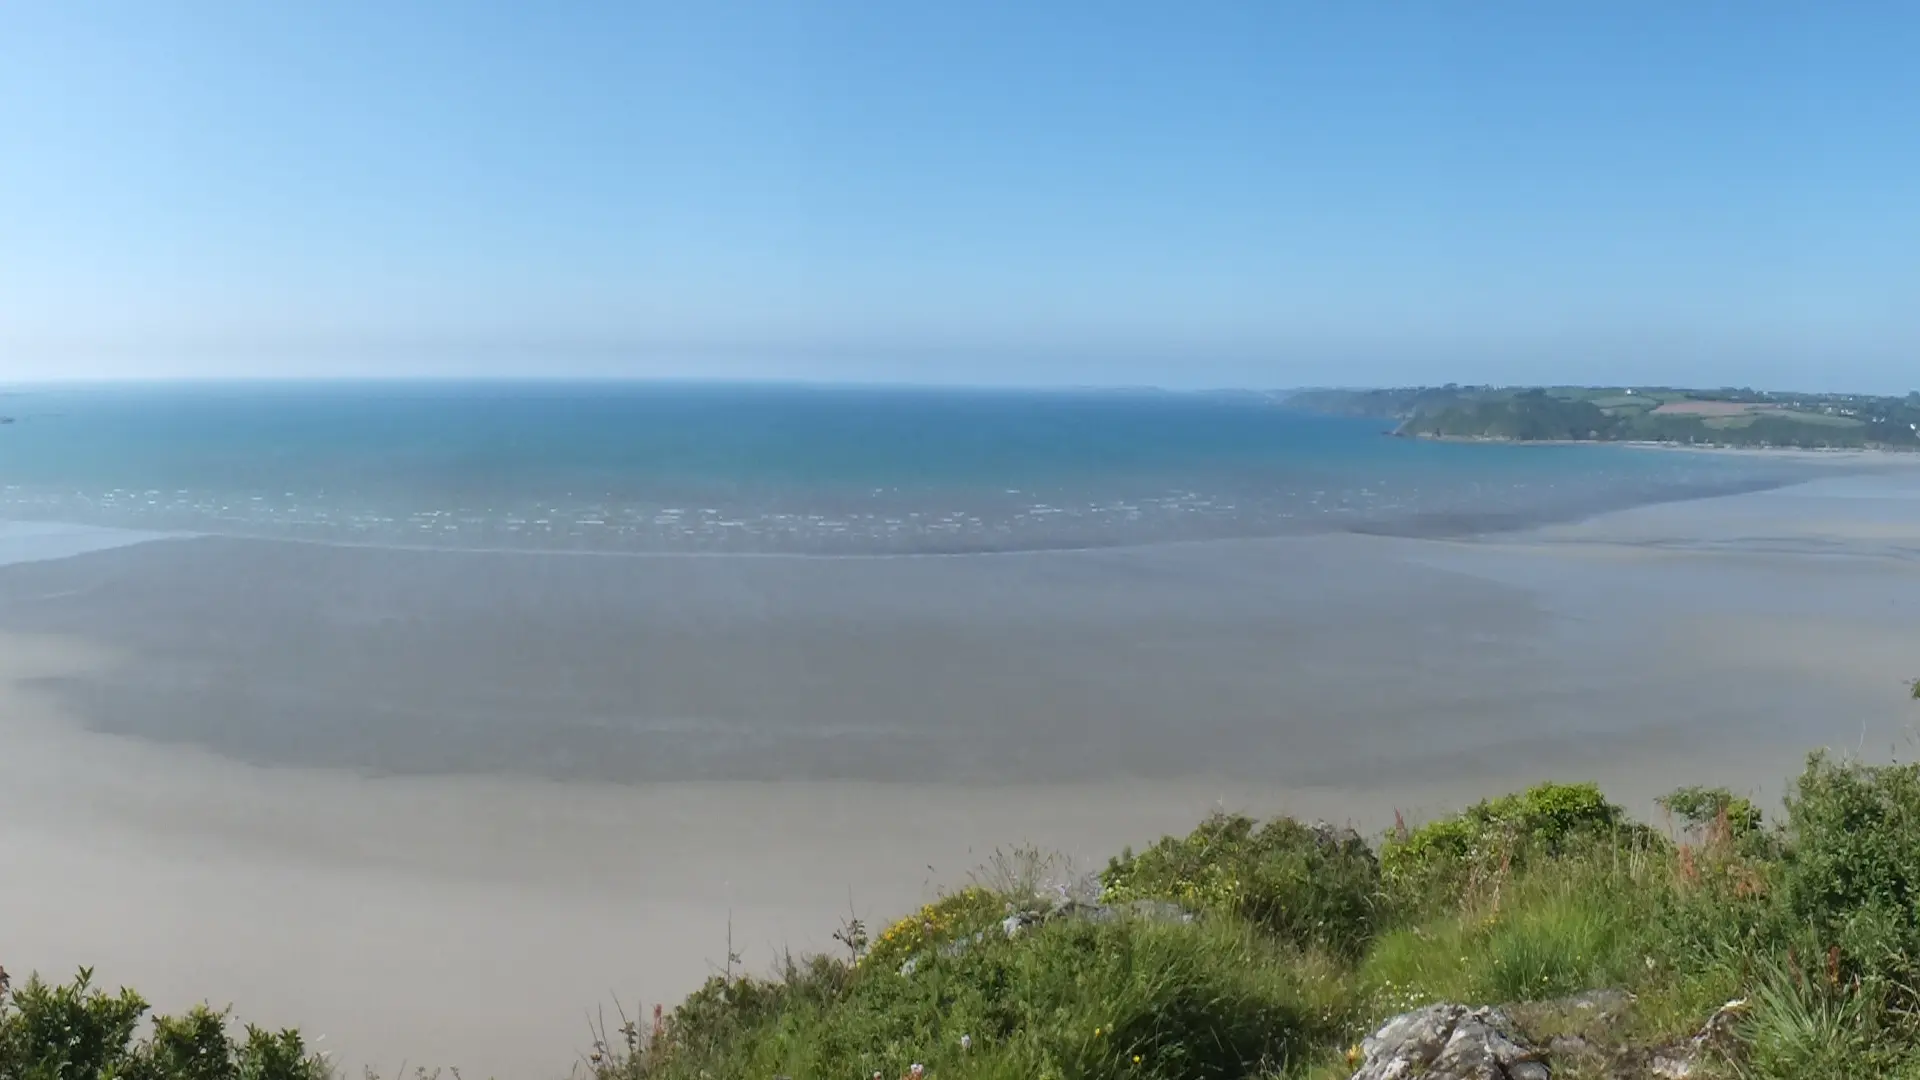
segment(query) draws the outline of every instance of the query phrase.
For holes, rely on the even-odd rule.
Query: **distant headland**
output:
[[[1415,438],[1527,442],[1631,442],[1736,448],[1853,449],[1920,450],[1920,391],[1906,397],[1761,391],[1746,388],[1706,390],[1659,387],[1501,387],[1453,385],[1360,390],[1304,390],[1285,397],[1287,406],[1320,413],[1399,421],[1393,434]]]

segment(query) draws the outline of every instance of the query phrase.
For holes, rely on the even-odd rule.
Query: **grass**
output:
[[[1249,925],[1233,920],[1181,923],[1063,920],[1040,926],[1021,938],[990,937],[954,953],[932,950],[910,977],[879,968],[799,967],[774,980],[711,984],[696,999],[697,1019],[683,1010],[659,1035],[609,1056],[602,1075],[641,1077],[762,1076],[827,1077],[907,1074],[915,1063],[937,1076],[1229,1078],[1283,1070],[1345,1031],[1353,1005],[1342,982]]]
[[[1878,1057],[1869,1024],[1874,1012],[1863,994],[1853,989],[1824,992],[1788,968],[1766,964],[1754,992],[1752,1006],[1742,1026],[1749,1053],[1738,1074],[1761,1077],[1784,1076],[1842,1076],[1864,1072],[1863,1064]]]
[[[1633,1077],[1719,1016],[1717,1034],[1692,1075],[1723,1080],[1798,1080],[1804,1076],[1920,1078],[1920,766],[1864,766],[1814,755],[1774,821],[1726,791],[1689,787],[1665,800],[1677,823],[1659,831],[1630,821],[1590,785],[1543,785],[1368,844],[1339,829],[1220,816],[1114,861],[1098,879],[1070,880],[1063,864],[1030,850],[999,855],[968,884],[870,937],[861,925],[842,928],[838,955],[788,959],[764,976],[719,975],[673,1009],[601,1032],[586,1065],[587,1080],[699,1080],[742,1077],[981,1080],[1320,1080],[1351,1075],[1353,1046],[1386,1017],[1432,1001],[1506,1005],[1534,1041],[1579,1036],[1555,1075]],[[0,1080],[322,1080],[328,1069],[290,1032],[230,1031],[225,1015],[204,1010],[139,1031],[144,1003],[93,989],[84,978],[62,987],[33,982],[0,1002]],[[1619,1005],[1593,1007],[1595,989]]]

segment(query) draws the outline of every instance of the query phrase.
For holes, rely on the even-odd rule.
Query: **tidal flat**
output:
[[[1767,492],[1649,506],[1526,531],[1431,539],[1344,534],[967,556],[857,558],[640,556],[424,551],[207,537],[85,537],[70,553],[40,534],[0,569],[0,856],[0,961],[15,971],[97,967],[101,980],[139,986],[163,1006],[235,1000],[259,1023],[299,1023],[351,1066],[460,1065],[471,1075],[548,1075],[565,1069],[599,1003],[674,1001],[734,952],[763,968],[783,949],[821,949],[849,911],[871,920],[896,915],[1005,847],[1030,842],[1095,869],[1121,847],[1185,828],[1213,806],[1381,826],[1545,779],[1593,779],[1636,811],[1678,783],[1720,783],[1770,799],[1807,749],[1827,745],[1878,759],[1912,749],[1906,683],[1920,664],[1920,469],[1892,463]]]

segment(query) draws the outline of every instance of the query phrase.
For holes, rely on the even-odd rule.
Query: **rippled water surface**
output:
[[[1514,526],[1655,500],[1759,488],[1797,478],[1792,465],[1770,460],[1648,453],[1620,447],[1522,447],[1422,443],[1385,437],[1382,423],[1297,415],[1258,395],[982,392],[610,383],[333,383],[132,385],[20,390],[0,401],[12,423],[0,427],[0,514],[10,518],[386,545],[620,552],[877,553],[996,551],[1334,531],[1466,532]]]

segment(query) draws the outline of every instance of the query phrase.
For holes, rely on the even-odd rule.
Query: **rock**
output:
[[[1575,1060],[1593,1055],[1595,1051],[1591,1042],[1584,1037],[1576,1035],[1557,1035],[1550,1040],[1548,1048],[1552,1060],[1563,1062],[1570,1060]]]
[[[1665,1053],[1654,1055],[1648,1069],[1652,1076],[1661,1080],[1688,1080],[1694,1076],[1696,1071],[1696,1063],[1691,1055],[1671,1056]]]
[[[1653,1057],[1648,1070],[1660,1080],[1688,1080],[1699,1075],[1702,1063],[1712,1050],[1726,1047],[1733,1037],[1733,1029],[1749,1007],[1746,999],[1735,999],[1720,1007],[1697,1034],[1685,1042],[1657,1052]]]
[[[1741,1017],[1745,1015],[1749,1008],[1747,999],[1742,998],[1730,1001],[1718,1009],[1695,1038],[1695,1042],[1704,1045],[1722,1044],[1732,1037],[1733,1030]]]
[[[1592,990],[1563,999],[1555,1004],[1569,1010],[1594,1014],[1603,1019],[1615,1017],[1626,1011],[1634,1000],[1634,996],[1626,991],[1609,989],[1605,990]]]
[[[1139,900],[1125,906],[1124,910],[1131,917],[1147,921],[1186,924],[1193,923],[1198,917],[1197,913],[1179,904],[1167,901]]]
[[[1141,900],[1119,905],[1110,905],[1072,900],[1055,900],[1037,910],[1018,910],[1004,918],[1000,925],[1004,936],[1012,938],[1032,927],[1061,919],[1075,919],[1103,923],[1132,918],[1156,922],[1192,923],[1197,914],[1175,903],[1153,900]]]
[[[1079,919],[1094,922],[1110,922],[1122,918],[1133,918],[1157,922],[1192,923],[1198,914],[1175,903],[1152,900],[1141,900],[1114,906],[1059,897],[1031,909],[1014,910],[999,923],[1000,932],[1008,939],[1016,938],[1029,929],[1059,919]],[[936,949],[939,955],[950,957],[959,955],[985,939],[986,931],[950,940]],[[908,958],[898,969],[900,976],[911,976],[917,971],[921,956]]]
[[[1437,1004],[1394,1017],[1362,1043],[1363,1061],[1353,1080],[1550,1080],[1551,1072],[1539,1051],[1522,1042],[1509,1018],[1497,1008],[1470,1009],[1458,1004]]]

